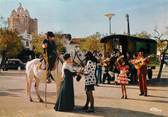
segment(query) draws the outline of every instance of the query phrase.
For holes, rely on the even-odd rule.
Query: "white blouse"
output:
[[[85,78],[85,85],[95,85],[96,83],[96,79],[95,75],[96,69],[96,63],[91,61],[92,60],[89,60],[86,65],[84,70]]]

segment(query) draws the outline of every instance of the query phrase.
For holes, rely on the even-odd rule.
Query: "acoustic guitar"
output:
[[[144,58],[136,59],[132,61],[134,62],[132,62],[134,65],[136,69],[140,69],[141,67],[145,65],[145,61],[150,58],[154,56],[155,55],[150,55]]]

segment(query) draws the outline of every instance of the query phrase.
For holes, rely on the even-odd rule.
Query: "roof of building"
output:
[[[133,36],[125,35],[119,34],[116,34],[112,35],[106,36],[101,39],[101,43],[105,43],[109,41],[110,40],[116,39],[117,38],[121,40],[130,39],[132,41],[137,40],[135,41],[139,40],[137,41],[147,42],[151,42],[158,43],[156,41],[152,39],[142,38],[137,37]]]
[[[30,17],[29,12],[26,8],[25,10],[20,2],[19,5],[17,9],[13,9],[11,13],[11,16],[17,16]]]

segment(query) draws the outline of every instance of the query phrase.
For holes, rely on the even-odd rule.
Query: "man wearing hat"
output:
[[[47,68],[49,72],[53,69],[56,61],[57,53],[57,49],[55,41],[55,36],[53,32],[49,31],[46,33],[47,39],[44,39],[43,44],[42,46],[44,50],[44,54],[48,53],[47,54],[48,60],[48,68]]]

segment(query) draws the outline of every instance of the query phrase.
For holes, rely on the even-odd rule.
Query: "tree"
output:
[[[100,39],[101,37],[100,33],[96,33],[96,34],[91,35],[83,39],[80,44],[80,49],[84,51],[93,51],[97,50],[98,51],[102,51],[103,49],[103,44],[100,43]]]
[[[149,39],[151,36],[152,35],[145,31],[140,32],[142,33],[137,33],[131,36],[135,36],[136,37]]]
[[[66,51],[66,49],[64,45],[63,44],[63,36],[62,32],[56,32],[55,35],[55,39],[57,46],[58,51],[61,53],[65,53]]]
[[[167,51],[168,51],[168,40],[167,39],[163,39],[164,37],[163,38],[164,34],[162,33],[161,33],[156,29],[154,29],[154,34],[153,35],[155,36],[153,36],[157,41],[157,45],[158,51],[161,53],[159,54],[163,56],[162,57],[159,70],[157,77],[157,79],[160,79],[161,77],[163,67],[164,61],[165,56]]]
[[[4,54],[6,54],[6,58],[7,57],[13,58],[18,56],[16,55],[20,54],[18,53],[22,51],[23,47],[23,45],[21,41],[21,38],[17,36],[17,33],[13,31],[10,31],[6,29],[0,29],[0,51],[1,55]]]
[[[36,55],[37,56],[38,56],[43,53],[42,45],[43,41],[46,37],[46,36],[42,34],[38,35],[36,34],[32,34],[33,40],[32,38],[32,43],[34,51]]]

